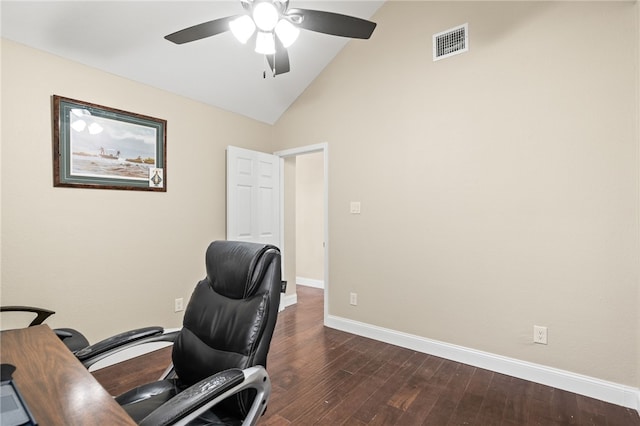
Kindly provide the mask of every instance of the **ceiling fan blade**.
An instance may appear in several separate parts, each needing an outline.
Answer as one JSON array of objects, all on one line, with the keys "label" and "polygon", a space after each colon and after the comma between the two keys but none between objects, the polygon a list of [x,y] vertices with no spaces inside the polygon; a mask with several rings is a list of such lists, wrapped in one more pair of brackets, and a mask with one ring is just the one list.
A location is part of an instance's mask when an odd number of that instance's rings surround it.
[{"label": "ceiling fan blade", "polygon": [[267,61],[272,71],[274,76],[286,73],[290,71],[290,65],[288,53],[286,49],[277,37],[275,37],[276,49],[276,53],[273,55],[266,55]]},{"label": "ceiling fan blade", "polygon": [[373,22],[359,18],[330,12],[306,9],[289,9],[286,14],[287,16],[296,15],[302,16],[302,22],[295,25],[308,30],[333,35],[352,38],[367,39],[371,36],[377,24]]},{"label": "ceiling fan blade", "polygon": [[163,38],[177,44],[181,44],[198,40],[219,34],[229,30],[229,23],[239,15],[217,19],[186,28],[168,35]]}]

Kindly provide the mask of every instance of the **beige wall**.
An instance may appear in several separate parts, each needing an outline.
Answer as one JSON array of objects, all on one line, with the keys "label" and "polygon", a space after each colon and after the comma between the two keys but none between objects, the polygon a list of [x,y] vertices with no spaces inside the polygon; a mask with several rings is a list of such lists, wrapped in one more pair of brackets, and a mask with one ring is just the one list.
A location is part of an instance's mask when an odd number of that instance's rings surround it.
[{"label": "beige wall", "polygon": [[[39,304],[59,311],[49,324],[80,327],[93,340],[139,325],[178,326],[182,315],[172,313],[174,297],[188,297],[196,281],[204,276],[203,251],[210,240],[224,237],[224,147],[229,144],[268,151],[324,142],[329,143],[330,314],[634,386],[640,386],[640,324],[638,192],[639,4],[633,3],[394,2],[384,5],[374,18],[379,25],[371,40],[351,42],[274,128],[3,40],[0,166],[2,304]],[[168,193],[52,188],[50,96],[55,94],[168,119]],[[444,61],[431,62],[431,34],[469,21],[470,52]],[[549,346],[532,345],[532,324],[549,326]],[[362,201],[362,215],[349,215],[350,200]],[[358,291],[358,307],[348,306],[348,293]]]},{"label": "beige wall", "polygon": [[[211,240],[225,238],[225,147],[230,144],[253,149],[264,149],[269,145],[272,127],[35,50],[2,40],[2,269],[1,274],[2,304],[27,304],[51,308],[58,312],[48,323],[54,326],[74,326],[85,332],[91,341],[137,326],[156,324],[171,327],[181,324],[182,313],[173,313],[173,298],[184,297],[186,302],[196,282],[204,276],[204,251]],[[54,94],[161,118],[167,119],[167,193],[53,188],[51,98]]]},{"label": "beige wall", "polygon": [[[637,136],[638,143],[640,146],[640,1],[636,0],[635,4],[636,14],[636,38],[637,42],[636,57],[636,70],[637,74],[636,85],[637,92],[636,105],[636,114]],[[638,336],[637,340],[638,350],[638,354],[640,354],[640,283],[637,290],[638,300],[638,307],[637,312],[638,318]],[[640,356],[638,356],[637,373],[638,378],[637,379],[636,386],[640,389]]]},{"label": "beige wall", "polygon": [[324,281],[324,248],[323,244],[324,236],[324,180],[323,175],[324,167],[324,152],[317,152],[296,156],[296,163],[296,276],[298,277],[320,281]]},{"label": "beige wall", "polygon": [[[640,385],[638,360],[640,356],[638,227],[637,26],[634,2],[397,2],[385,3],[373,19],[379,23],[371,41],[352,41],[276,124],[277,149],[321,142],[329,143],[329,314],[399,331],[634,386]],[[431,60],[431,34],[469,22],[470,51],[438,63]],[[549,327],[549,345],[532,344],[533,324]],[[350,200],[362,202],[362,215],[349,215]],[[358,307],[349,306],[349,292],[358,292]]]}]

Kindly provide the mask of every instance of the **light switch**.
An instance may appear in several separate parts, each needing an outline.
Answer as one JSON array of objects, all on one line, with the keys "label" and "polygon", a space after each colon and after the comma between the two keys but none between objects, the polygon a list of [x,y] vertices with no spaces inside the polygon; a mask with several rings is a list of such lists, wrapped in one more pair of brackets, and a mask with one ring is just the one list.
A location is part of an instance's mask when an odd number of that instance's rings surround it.
[{"label": "light switch", "polygon": [[360,214],[361,212],[361,203],[358,201],[351,201],[350,206],[350,213],[353,214]]}]

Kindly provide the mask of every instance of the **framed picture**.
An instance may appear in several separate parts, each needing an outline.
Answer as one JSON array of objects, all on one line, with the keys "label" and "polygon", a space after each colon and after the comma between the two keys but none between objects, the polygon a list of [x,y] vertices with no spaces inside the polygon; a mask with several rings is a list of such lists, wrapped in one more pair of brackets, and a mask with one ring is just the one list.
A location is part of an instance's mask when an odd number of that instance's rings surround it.
[{"label": "framed picture", "polygon": [[155,118],[53,95],[53,152],[54,186],[88,188],[153,191],[166,192],[166,120]]}]

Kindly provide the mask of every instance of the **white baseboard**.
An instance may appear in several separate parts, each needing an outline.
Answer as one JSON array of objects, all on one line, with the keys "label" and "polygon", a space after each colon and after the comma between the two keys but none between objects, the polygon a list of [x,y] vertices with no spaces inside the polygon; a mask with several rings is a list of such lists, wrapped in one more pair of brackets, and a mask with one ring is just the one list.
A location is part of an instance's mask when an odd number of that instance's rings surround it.
[{"label": "white baseboard", "polygon": [[324,281],[320,280],[302,277],[296,277],[296,285],[300,285],[317,288],[324,289]]},{"label": "white baseboard", "polygon": [[293,294],[291,295],[283,295],[285,296],[281,298],[281,305],[283,309],[287,307],[292,305],[297,304],[297,294]]},{"label": "white baseboard", "polygon": [[354,334],[451,360],[549,386],[594,398],[640,411],[640,389],[628,386],[541,365],[489,353],[425,338],[343,318],[329,315],[325,322],[326,326]]}]

